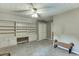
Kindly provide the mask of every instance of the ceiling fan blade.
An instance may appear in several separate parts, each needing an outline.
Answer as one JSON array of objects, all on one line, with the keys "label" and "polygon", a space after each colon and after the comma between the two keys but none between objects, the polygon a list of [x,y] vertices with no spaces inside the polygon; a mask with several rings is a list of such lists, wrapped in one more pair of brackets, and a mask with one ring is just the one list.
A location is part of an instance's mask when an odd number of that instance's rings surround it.
[{"label": "ceiling fan blade", "polygon": [[35,8],[34,4],[32,2],[31,4],[32,8]]},{"label": "ceiling fan blade", "polygon": [[26,12],[31,10],[14,10],[14,12]]},{"label": "ceiling fan blade", "polygon": [[[14,12],[24,12],[31,11],[31,7],[30,9],[26,10],[28,9],[24,10],[14,10]],[[30,4],[32,7],[32,9],[35,8],[33,4],[34,3],[30,3]]]},{"label": "ceiling fan blade", "polygon": [[53,7],[41,7],[43,8],[38,8],[38,10],[50,9]]}]

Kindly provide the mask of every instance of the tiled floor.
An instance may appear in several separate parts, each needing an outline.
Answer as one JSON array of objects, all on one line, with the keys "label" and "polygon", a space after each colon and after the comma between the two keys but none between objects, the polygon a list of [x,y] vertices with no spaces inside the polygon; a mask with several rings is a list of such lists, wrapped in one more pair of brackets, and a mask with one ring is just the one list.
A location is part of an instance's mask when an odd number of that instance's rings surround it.
[{"label": "tiled floor", "polygon": [[50,41],[48,40],[42,40],[40,41],[36,41],[28,43],[20,44],[11,48],[10,47],[10,51],[12,56],[78,56],[78,55],[71,53],[73,54],[68,54],[68,51],[62,50],[64,49],[57,48],[53,48],[53,47]]}]

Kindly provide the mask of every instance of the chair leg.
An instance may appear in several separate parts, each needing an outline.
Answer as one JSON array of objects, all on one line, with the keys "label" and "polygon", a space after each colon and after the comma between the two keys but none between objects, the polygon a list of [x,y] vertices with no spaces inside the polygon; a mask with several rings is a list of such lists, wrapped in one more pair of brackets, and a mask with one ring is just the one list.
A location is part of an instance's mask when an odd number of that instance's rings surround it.
[{"label": "chair leg", "polygon": [[72,51],[72,48],[69,49],[69,55]]}]

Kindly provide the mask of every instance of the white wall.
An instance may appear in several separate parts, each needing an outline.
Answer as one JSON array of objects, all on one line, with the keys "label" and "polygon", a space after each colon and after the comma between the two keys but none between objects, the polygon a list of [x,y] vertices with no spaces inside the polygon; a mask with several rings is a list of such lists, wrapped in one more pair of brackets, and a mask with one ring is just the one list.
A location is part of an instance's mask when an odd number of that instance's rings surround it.
[{"label": "white wall", "polygon": [[[17,33],[15,37],[14,34],[4,34],[0,34],[0,48],[9,46],[14,45],[18,44],[17,43],[17,39],[16,41],[17,37],[22,37],[29,36],[29,41],[32,41],[37,40],[37,34],[35,33],[26,33],[22,32],[24,33],[20,32],[22,33]],[[0,26],[6,26],[10,25],[8,26],[13,26],[15,24],[12,22],[7,22],[10,21],[23,22],[31,23],[35,24],[34,26],[36,26],[36,20],[37,19],[26,18],[22,17],[9,13],[4,13],[0,12]],[[21,24],[19,25],[23,25],[25,24]],[[7,20],[5,21],[2,20]],[[1,33],[2,31],[0,31],[0,32]],[[19,23],[18,22],[18,24],[19,24]],[[0,28],[1,30],[1,27]],[[3,32],[4,32],[5,31],[3,31]]]},{"label": "white wall", "polygon": [[[24,17],[22,16],[15,13],[16,14],[9,12],[1,12],[0,10],[0,20],[6,20],[11,21],[24,22],[28,22],[33,23],[36,22],[36,19],[28,18],[26,17],[28,16]],[[30,22],[30,21],[31,21],[32,22]]]},{"label": "white wall", "polygon": [[54,23],[53,21],[52,26],[52,31],[56,32],[55,33],[55,34],[60,35],[64,34],[67,35],[72,35],[79,38],[79,26],[78,28],[79,22],[79,9],[74,9],[76,10],[69,11],[55,16],[53,16]]},{"label": "white wall", "polygon": [[53,16],[54,23],[53,21],[52,26],[52,32],[54,32],[55,36],[53,37],[57,38],[57,40],[69,43],[72,42],[74,42],[76,44],[74,45],[78,47],[74,48],[77,50],[77,48],[79,53],[79,47],[78,49],[79,45],[79,9],[74,9],[76,10],[72,10],[58,15]]}]

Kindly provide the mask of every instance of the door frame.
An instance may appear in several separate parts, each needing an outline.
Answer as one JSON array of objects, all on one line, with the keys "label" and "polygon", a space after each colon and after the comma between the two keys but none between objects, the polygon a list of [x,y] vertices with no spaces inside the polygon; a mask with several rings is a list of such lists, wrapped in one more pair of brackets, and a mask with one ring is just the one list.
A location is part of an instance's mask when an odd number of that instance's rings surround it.
[{"label": "door frame", "polygon": [[[37,39],[39,42],[39,23],[45,23],[46,25],[46,34],[47,32],[47,21],[42,20],[38,20],[37,23]],[[47,36],[46,35],[46,37],[47,37]]]}]

